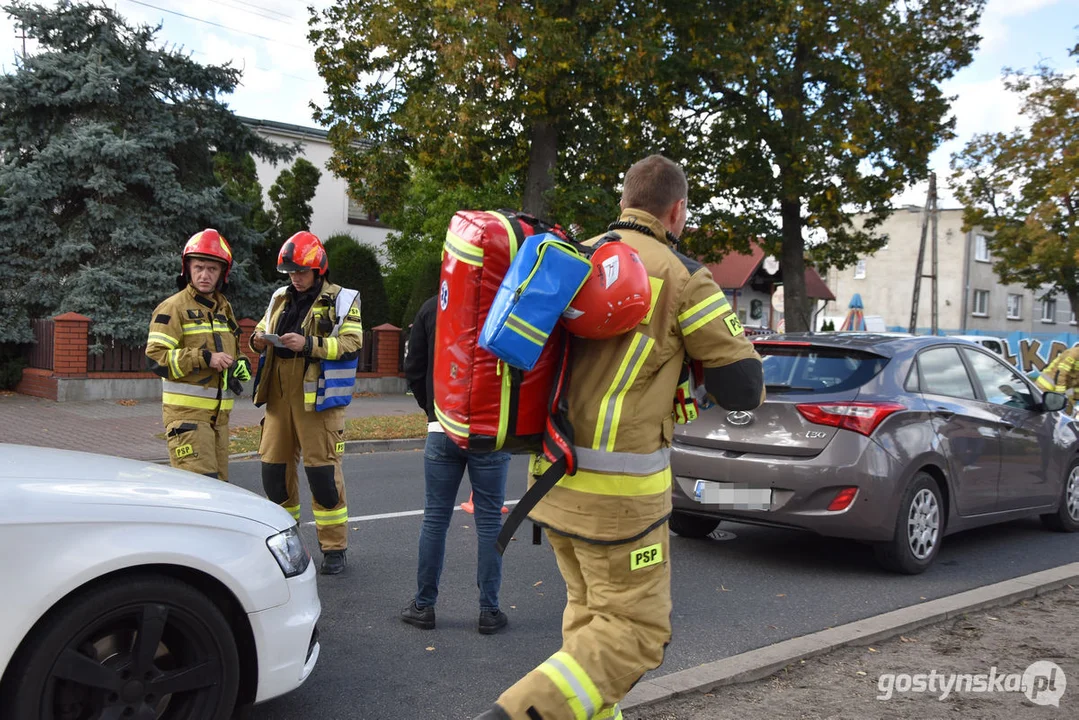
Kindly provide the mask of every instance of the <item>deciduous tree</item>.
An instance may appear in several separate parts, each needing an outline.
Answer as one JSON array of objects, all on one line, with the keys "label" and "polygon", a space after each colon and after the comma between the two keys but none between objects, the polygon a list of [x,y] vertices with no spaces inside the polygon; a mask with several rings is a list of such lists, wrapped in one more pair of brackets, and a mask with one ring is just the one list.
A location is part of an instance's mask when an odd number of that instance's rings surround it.
[{"label": "deciduous tree", "polygon": [[[1035,291],[1047,286],[1048,292],[1066,294],[1073,309],[1079,308],[1079,94],[1074,73],[1058,72],[1043,62],[1032,72],[1005,70],[1004,86],[1023,97],[1021,112],[1027,126],[1012,132],[977,135],[952,160],[952,181],[958,198],[963,204],[966,229],[979,226],[988,232],[987,243],[994,259],[994,269],[1003,283],[1021,283]],[[1069,54],[1079,58],[1079,44]]]}]

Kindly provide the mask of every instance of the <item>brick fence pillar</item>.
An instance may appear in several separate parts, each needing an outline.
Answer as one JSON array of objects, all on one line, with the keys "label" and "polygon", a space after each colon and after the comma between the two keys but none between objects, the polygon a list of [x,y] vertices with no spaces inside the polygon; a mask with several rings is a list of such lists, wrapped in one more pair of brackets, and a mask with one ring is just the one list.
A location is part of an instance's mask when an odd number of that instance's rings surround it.
[{"label": "brick fence pillar", "polygon": [[258,363],[259,353],[255,352],[250,346],[249,339],[255,328],[257,323],[254,319],[244,318],[237,321],[240,329],[240,338],[239,343],[241,351],[251,362],[253,372]]},{"label": "brick fence pillar", "polygon": [[78,313],[69,312],[54,317],[54,374],[60,376],[75,376],[86,375],[88,367],[88,333],[91,319]]},{"label": "brick fence pillar", "polygon": [[399,376],[399,364],[400,342],[401,333],[399,328],[391,324],[387,323],[374,328],[373,331],[377,336],[376,340],[377,356],[374,360],[374,371],[381,376]]}]

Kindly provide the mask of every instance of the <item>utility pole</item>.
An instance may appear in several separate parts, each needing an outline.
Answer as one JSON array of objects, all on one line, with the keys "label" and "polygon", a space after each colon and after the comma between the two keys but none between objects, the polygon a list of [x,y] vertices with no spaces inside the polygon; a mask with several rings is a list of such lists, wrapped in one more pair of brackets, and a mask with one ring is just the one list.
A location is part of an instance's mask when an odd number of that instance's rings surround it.
[{"label": "utility pole", "polygon": [[22,43],[22,53],[21,58],[24,62],[26,58],[26,44],[27,36],[24,28],[20,27],[19,29],[21,34],[16,36],[16,39],[21,39]]},{"label": "utility pole", "polygon": [[931,330],[933,336],[938,335],[938,226],[939,210],[937,200],[935,172],[930,175],[930,187],[929,192],[932,204],[931,215]]},{"label": "utility pole", "polygon": [[[933,335],[937,333],[937,234],[936,173],[930,173],[929,180],[929,187],[925,209],[923,216],[919,249],[915,273],[911,315],[909,326],[909,332],[914,335],[917,330],[917,324],[921,285],[921,281],[924,276],[932,279],[931,293],[932,307],[931,313],[932,319],[931,323]],[[931,217],[933,226],[931,257],[931,275],[923,275],[922,270],[924,263],[927,236]]]}]

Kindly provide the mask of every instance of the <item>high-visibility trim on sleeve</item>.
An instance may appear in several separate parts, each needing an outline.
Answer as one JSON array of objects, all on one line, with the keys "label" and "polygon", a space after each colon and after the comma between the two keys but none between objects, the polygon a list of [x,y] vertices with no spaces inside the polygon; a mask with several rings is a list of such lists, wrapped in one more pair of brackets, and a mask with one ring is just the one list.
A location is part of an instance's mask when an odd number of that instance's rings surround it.
[{"label": "high-visibility trim on sleeve", "polygon": [[326,351],[326,358],[330,360],[336,360],[339,354],[338,349],[338,341],[336,337],[327,337],[321,339]]},{"label": "high-visibility trim on sleeve", "polygon": [[683,336],[687,336],[728,311],[732,308],[721,290],[698,303],[678,316],[678,320]]},{"label": "high-visibility trim on sleeve", "polygon": [[148,344],[160,344],[165,346],[170,349],[174,349],[178,347],[179,341],[171,336],[161,332],[152,331],[148,335]]},{"label": "high-visibility trim on sleeve", "polygon": [[167,361],[173,378],[182,378],[185,374],[179,364],[179,357],[182,350],[180,349],[172,349],[167,354]]}]

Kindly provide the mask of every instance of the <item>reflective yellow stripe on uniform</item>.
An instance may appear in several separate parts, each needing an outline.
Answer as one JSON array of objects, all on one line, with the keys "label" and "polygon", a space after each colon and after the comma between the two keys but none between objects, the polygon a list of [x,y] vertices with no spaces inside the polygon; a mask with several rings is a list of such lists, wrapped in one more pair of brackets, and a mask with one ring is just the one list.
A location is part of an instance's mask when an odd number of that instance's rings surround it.
[{"label": "reflective yellow stripe on uniform", "polygon": [[617,704],[611,707],[602,710],[597,714],[595,716],[595,720],[622,720],[623,716],[621,712],[620,708]]},{"label": "reflective yellow stripe on uniform", "polygon": [[559,651],[539,666],[538,670],[551,680],[563,694],[567,704],[577,720],[589,720],[595,717],[598,710],[603,704],[600,692],[589,676],[574,658],[566,652]]},{"label": "reflective yellow stripe on uniform", "polygon": [[338,348],[338,341],[336,337],[327,337],[322,339],[326,352],[327,359],[332,360],[336,360],[338,357],[339,346]]},{"label": "reflective yellow stripe on uniform", "polygon": [[339,335],[356,334],[362,334],[363,330],[363,325],[359,322],[349,321],[345,321],[341,326],[339,333]]},{"label": "reflective yellow stripe on uniform", "polygon": [[462,239],[451,232],[447,232],[446,242],[443,249],[460,261],[469,264],[482,267],[483,263],[483,249],[475,246]]},{"label": "reflective yellow stripe on uniform", "polygon": [[294,506],[282,506],[293,518],[298,521],[300,519],[301,507],[298,505]]},{"label": "reflective yellow stripe on uniform", "polygon": [[148,333],[148,344],[158,343],[163,345],[170,349],[174,349],[178,347],[179,341],[171,336],[157,331]]},{"label": "reflective yellow stripe on uniform", "polygon": [[182,325],[182,330],[185,335],[198,334],[211,334],[213,331],[213,327],[208,323],[187,323]]},{"label": "reflective yellow stripe on uniform", "polygon": [[222,410],[231,410],[234,404],[234,399],[222,399],[219,406],[217,399],[208,399],[185,394],[167,393],[162,393],[162,403],[170,405],[202,409],[212,410],[220,408]]},{"label": "reflective yellow stripe on uniform", "polygon": [[593,442],[593,449],[614,450],[618,424],[625,394],[632,385],[655,343],[654,339],[637,332],[619,367],[611,384],[602,398],[600,420],[597,425]]},{"label": "reflective yellow stripe on uniform", "polygon": [[731,308],[724,294],[720,291],[706,298],[678,316],[678,321],[684,337],[689,335],[730,310]]},{"label": "reflective yellow stripe on uniform", "polygon": [[167,362],[174,378],[182,378],[185,374],[182,370],[179,364],[179,357],[182,352],[182,349],[172,349],[167,354]]},{"label": "reflective yellow stripe on uniform", "polygon": [[579,492],[610,496],[634,497],[654,495],[669,491],[672,481],[672,470],[668,467],[658,472],[641,476],[607,474],[579,469],[573,476],[564,476],[558,483],[559,487]]},{"label": "reflective yellow stripe on uniform", "polygon": [[316,525],[321,526],[329,526],[343,524],[348,521],[348,510],[346,505],[336,510],[313,510]]}]

